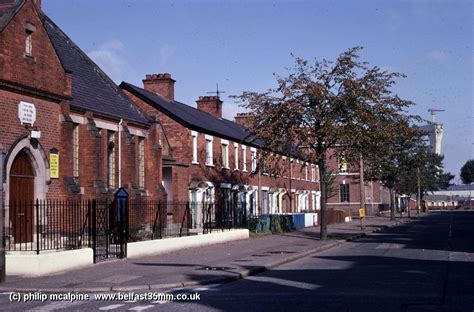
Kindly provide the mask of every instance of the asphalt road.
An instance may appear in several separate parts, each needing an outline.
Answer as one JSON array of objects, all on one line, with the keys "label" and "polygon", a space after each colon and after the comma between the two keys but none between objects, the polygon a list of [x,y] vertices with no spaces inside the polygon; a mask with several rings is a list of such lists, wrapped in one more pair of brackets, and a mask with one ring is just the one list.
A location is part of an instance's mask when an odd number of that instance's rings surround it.
[{"label": "asphalt road", "polygon": [[[147,310],[172,311],[293,311],[470,311],[474,311],[474,212],[431,213],[424,218],[368,236],[333,249],[283,265],[267,272],[235,282],[221,285],[212,285],[190,289],[178,289],[167,291],[168,294],[199,294],[200,301],[176,302],[154,298],[141,300],[97,301],[92,293],[89,301],[64,302],[40,301],[15,303],[10,302],[10,294],[6,293],[0,295],[1,310],[27,310],[50,311],[56,310],[143,311]],[[135,292],[139,296],[145,292]]]}]

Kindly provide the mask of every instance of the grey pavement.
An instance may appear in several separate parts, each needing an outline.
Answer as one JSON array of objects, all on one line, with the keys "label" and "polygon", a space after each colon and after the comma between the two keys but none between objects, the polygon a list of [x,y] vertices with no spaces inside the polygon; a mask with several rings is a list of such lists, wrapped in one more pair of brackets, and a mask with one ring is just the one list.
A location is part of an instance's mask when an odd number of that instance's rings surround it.
[{"label": "grey pavement", "polygon": [[43,277],[34,277],[7,276],[6,282],[0,285],[0,291],[81,292],[158,290],[226,282],[235,280],[262,272],[278,266],[342,244],[346,242],[370,233],[405,222],[413,221],[423,215],[418,215],[411,219],[404,218],[390,221],[388,217],[369,217],[365,219],[366,230],[361,232],[359,219],[341,224],[328,225],[329,240],[323,241],[319,240],[319,227],[314,227],[288,233],[271,235],[202,247],[186,249],[165,254],[132,259],[114,260],[101,263],[88,267]]}]

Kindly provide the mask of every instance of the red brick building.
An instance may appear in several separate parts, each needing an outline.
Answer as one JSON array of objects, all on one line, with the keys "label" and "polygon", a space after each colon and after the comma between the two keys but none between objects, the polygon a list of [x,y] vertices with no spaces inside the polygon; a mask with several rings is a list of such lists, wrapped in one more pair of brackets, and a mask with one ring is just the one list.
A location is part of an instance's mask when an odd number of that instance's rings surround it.
[{"label": "red brick building", "polygon": [[[153,168],[161,168],[161,149],[158,138],[158,124],[147,119],[97,65],[41,11],[39,0],[0,0],[0,143],[6,153],[3,178],[5,202],[32,201],[36,199],[61,198],[88,198],[112,195],[118,187],[123,186],[134,196],[145,196],[149,198],[159,199],[165,196],[161,183],[161,171]],[[7,208],[5,221],[15,225],[16,216],[10,216]],[[32,219],[32,213],[26,213]]]},{"label": "red brick building", "polygon": [[[361,208],[360,199],[359,167],[351,166],[341,161],[337,162],[337,158],[333,157],[328,159],[328,168],[331,168],[336,176],[334,183],[334,187],[333,191],[328,199],[328,208],[350,208],[354,214],[358,214],[358,209]],[[381,209],[388,209],[388,204],[390,201],[390,195],[387,188],[386,188],[378,181],[365,181],[363,191],[365,195],[365,205],[367,214],[372,215],[376,214]]]},{"label": "red brick building", "polygon": [[[199,97],[195,108],[174,100],[174,81],[169,73],[149,75],[143,80],[144,89],[124,82],[119,86],[144,113],[158,121],[162,127],[161,138],[163,145],[163,165],[162,169],[163,183],[169,198],[175,200],[217,203],[222,206],[227,204],[240,206],[248,214],[257,214],[306,211],[317,209],[319,204],[319,185],[317,179],[318,175],[316,166],[305,163],[288,155],[282,157],[288,161],[289,167],[288,174],[276,177],[266,174],[264,170],[257,170],[257,156],[260,146],[249,137],[249,133],[241,124],[222,118],[223,103],[218,96]],[[245,116],[238,116],[238,121],[245,123]]]}]

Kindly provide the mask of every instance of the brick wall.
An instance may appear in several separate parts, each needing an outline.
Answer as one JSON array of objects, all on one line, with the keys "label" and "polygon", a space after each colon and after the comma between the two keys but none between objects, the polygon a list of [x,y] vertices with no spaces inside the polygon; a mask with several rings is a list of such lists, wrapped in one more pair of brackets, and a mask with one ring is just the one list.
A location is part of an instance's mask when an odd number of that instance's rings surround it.
[{"label": "brick wall", "polygon": [[[191,181],[208,181],[213,183],[216,188],[216,202],[218,202],[219,190],[222,182],[233,185],[251,185],[257,189],[261,186],[290,190],[294,189],[310,191],[317,191],[319,188],[317,183],[311,181],[310,171],[308,171],[308,177],[306,181],[303,164],[294,162],[293,169],[294,177],[290,183],[289,175],[285,178],[251,173],[251,146],[246,147],[246,173],[243,169],[242,144],[238,143],[239,162],[237,171],[235,160],[235,142],[228,139],[228,168],[223,168],[221,151],[222,141],[220,137],[213,137],[213,166],[206,166],[206,136],[203,132],[197,134],[197,157],[198,163],[192,163],[193,148],[192,143],[192,130],[185,127],[170,117],[158,111],[129,92],[124,91],[137,106],[150,117],[154,116],[163,128],[162,136],[167,138],[166,144],[163,142],[163,153],[167,144],[169,144],[169,156],[176,160],[176,164],[170,169],[165,169],[171,171],[171,191],[172,195],[169,199],[180,201],[187,201],[189,197],[188,188]],[[290,196],[284,196],[286,211],[291,211]],[[311,200],[309,200],[309,208],[312,209]],[[293,202],[297,196],[291,196]],[[179,212],[175,218],[180,219]],[[260,203],[262,198],[258,195]]]},{"label": "brick wall", "polygon": [[[6,80],[57,94],[68,95],[69,90],[67,86],[68,81],[66,75],[44,28],[40,19],[37,14],[31,1],[26,1],[19,13],[13,18],[5,29],[0,34],[0,79]],[[36,29],[32,35],[32,56],[25,56],[25,23],[33,24]]]},{"label": "brick wall", "polygon": [[[0,35],[0,112],[0,141],[5,151],[10,151],[19,140],[28,136],[31,129],[20,124],[18,117],[18,103],[22,101],[34,104],[36,109],[36,121],[33,128],[41,132],[41,137],[38,141],[40,149],[44,150],[46,158],[41,160],[45,168],[49,166],[49,151],[53,148],[59,150],[59,179],[44,179],[43,184],[47,184],[47,198],[93,198],[110,195],[114,190],[106,190],[108,177],[107,164],[107,129],[98,129],[96,122],[106,123],[118,126],[119,121],[106,118],[86,112],[71,112],[67,97],[71,95],[72,74],[66,74],[46,33],[31,1],[27,1]],[[160,199],[163,195],[161,184],[161,152],[159,127],[156,123],[150,127],[125,124],[121,137],[122,183],[132,196],[146,196],[151,199]],[[145,187],[139,190],[138,167],[138,136],[130,133],[131,128],[146,134],[144,140],[145,160]],[[79,124],[79,176],[76,180],[73,176],[73,130]],[[34,29],[32,36],[32,56],[25,55],[25,23],[32,25]],[[115,180],[118,188],[118,133],[115,137]],[[76,122],[71,119],[74,114]],[[78,123],[77,118],[83,121]]]}]

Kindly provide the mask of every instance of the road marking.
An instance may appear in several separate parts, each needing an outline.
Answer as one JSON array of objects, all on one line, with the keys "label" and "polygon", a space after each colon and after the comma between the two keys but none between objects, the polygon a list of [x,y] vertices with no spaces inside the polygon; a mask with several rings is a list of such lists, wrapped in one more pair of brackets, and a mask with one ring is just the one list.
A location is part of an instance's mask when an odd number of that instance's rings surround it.
[{"label": "road marking", "polygon": [[125,304],[113,304],[115,305],[111,305],[100,308],[98,309],[104,311],[116,309],[124,305]]},{"label": "road marking", "polygon": [[205,291],[210,290],[217,287],[221,285],[222,284],[213,284],[205,286],[201,287],[195,288],[190,289],[190,291],[197,291],[197,292],[201,291]]},{"label": "road marking", "polygon": [[260,282],[263,282],[292,287],[309,290],[313,290],[318,288],[321,286],[317,285],[308,283],[294,281],[283,279],[270,277],[260,276],[251,276],[246,278],[246,279]]},{"label": "road marking", "polygon": [[67,307],[68,311],[71,307],[81,305],[87,302],[88,301],[76,301],[72,302],[68,301],[65,301],[61,302],[56,302],[42,306],[38,306],[31,309],[25,311],[52,311],[62,309],[66,309]]},{"label": "road marking", "polygon": [[129,311],[140,311],[148,309],[154,307],[154,305],[148,305],[146,306],[137,306],[133,308],[130,308]]},{"label": "road marking", "polygon": [[382,243],[375,247],[375,249],[400,249],[404,247],[405,246],[404,244],[390,243]]}]

